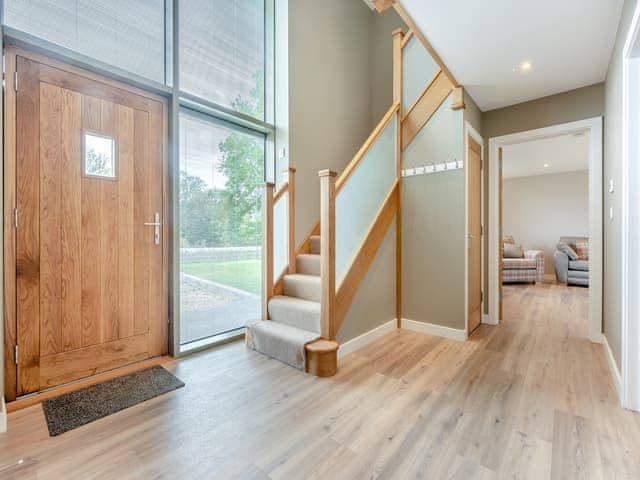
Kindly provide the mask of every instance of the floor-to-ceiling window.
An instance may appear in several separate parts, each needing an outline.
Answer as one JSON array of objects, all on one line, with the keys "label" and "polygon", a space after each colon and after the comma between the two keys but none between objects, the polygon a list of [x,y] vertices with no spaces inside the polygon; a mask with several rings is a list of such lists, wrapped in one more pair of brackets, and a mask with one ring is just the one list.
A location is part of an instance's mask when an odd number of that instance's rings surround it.
[{"label": "floor-to-ceiling window", "polygon": [[[265,0],[188,0],[180,4],[179,79],[180,92],[190,101],[201,99],[214,108],[194,112],[191,105],[180,110],[179,121],[180,150],[179,159],[179,264],[180,340],[181,350],[200,345],[210,339],[243,329],[247,323],[259,318],[261,301],[261,247],[262,238],[261,185],[265,178],[266,134],[264,128],[253,128],[252,119],[265,123],[266,19]],[[225,112],[224,118],[215,111]],[[243,120],[242,126],[236,120]]]}]

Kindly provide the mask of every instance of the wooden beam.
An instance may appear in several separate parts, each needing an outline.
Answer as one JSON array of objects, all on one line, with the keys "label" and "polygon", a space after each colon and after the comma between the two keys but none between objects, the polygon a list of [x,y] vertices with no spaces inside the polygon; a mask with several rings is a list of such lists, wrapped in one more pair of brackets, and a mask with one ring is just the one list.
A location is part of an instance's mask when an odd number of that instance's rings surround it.
[{"label": "wooden beam", "polygon": [[451,83],[441,70],[423,92],[416,102],[405,115],[402,121],[402,149],[404,150],[411,142],[420,130],[429,120],[448,96],[453,87]]},{"label": "wooden beam", "polygon": [[321,216],[320,220],[321,230],[321,336],[326,339],[333,340],[337,331],[334,324],[336,302],[335,279],[335,208],[336,186],[336,172],[329,170],[319,171],[321,182]]},{"label": "wooden beam", "polygon": [[455,87],[452,92],[452,98],[451,107],[453,110],[457,110],[466,108],[464,100],[464,91],[463,87]]},{"label": "wooden beam", "polygon": [[413,33],[421,42],[425,47],[435,62],[439,65],[441,69],[453,85],[455,87],[461,86],[459,84],[453,75],[449,70],[436,51],[426,37],[418,27],[400,2],[394,2],[393,6],[396,11]]},{"label": "wooden beam", "polygon": [[395,4],[395,0],[372,0],[372,2],[375,8],[378,12],[382,12],[393,6]]},{"label": "wooden beam", "polygon": [[359,288],[375,257],[377,252],[383,241],[390,224],[398,210],[398,184],[397,180],[379,210],[365,238],[357,250],[357,253],[343,278],[336,294],[334,328],[337,333]]}]

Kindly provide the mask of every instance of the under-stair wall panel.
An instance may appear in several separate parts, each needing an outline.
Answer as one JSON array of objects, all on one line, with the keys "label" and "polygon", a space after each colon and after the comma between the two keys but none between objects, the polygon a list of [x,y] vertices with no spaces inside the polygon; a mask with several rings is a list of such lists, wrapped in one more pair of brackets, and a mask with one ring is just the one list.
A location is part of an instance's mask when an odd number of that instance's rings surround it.
[{"label": "under-stair wall panel", "polygon": [[362,282],[337,335],[338,342],[342,344],[368,332],[394,319],[395,315],[395,260],[396,238],[395,221],[392,222],[388,230],[375,258]]},{"label": "under-stair wall panel", "polygon": [[[445,172],[403,178],[402,204],[402,252],[403,318],[461,330],[465,328],[465,175],[464,168]],[[432,164],[464,160],[464,110],[452,110],[450,96],[442,104],[427,124],[421,129],[403,154],[403,169]]]}]

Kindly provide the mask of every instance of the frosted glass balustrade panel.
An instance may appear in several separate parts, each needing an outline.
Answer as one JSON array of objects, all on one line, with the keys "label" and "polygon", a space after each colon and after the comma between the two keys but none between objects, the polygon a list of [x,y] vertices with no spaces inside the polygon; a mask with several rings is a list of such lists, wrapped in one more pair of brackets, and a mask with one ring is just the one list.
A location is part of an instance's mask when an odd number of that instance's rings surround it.
[{"label": "frosted glass balustrade panel", "polygon": [[376,215],[396,180],[397,115],[394,115],[381,134],[365,155],[356,169],[350,176],[338,194],[336,200],[336,288],[340,284],[358,248],[375,220]]},{"label": "frosted glass balustrade panel", "polygon": [[409,41],[403,49],[403,112],[406,112],[415,102],[433,78],[439,69],[439,67],[416,36],[414,35]]},{"label": "frosted glass balustrade panel", "polygon": [[288,253],[288,214],[289,192],[286,192],[274,206],[273,227],[273,250],[274,258],[273,260],[274,280],[278,278],[284,269],[288,264],[287,251]]},{"label": "frosted glass balustrade panel", "polygon": [[165,0],[120,0],[116,2],[104,0],[83,1],[79,0],[4,0],[4,21],[5,25],[43,39],[105,63],[159,82],[165,82]]},{"label": "frosted glass balustrade panel", "polygon": [[410,168],[458,160],[464,161],[463,110],[451,110],[451,95],[449,95],[430,119],[414,138],[403,153],[403,168]]}]

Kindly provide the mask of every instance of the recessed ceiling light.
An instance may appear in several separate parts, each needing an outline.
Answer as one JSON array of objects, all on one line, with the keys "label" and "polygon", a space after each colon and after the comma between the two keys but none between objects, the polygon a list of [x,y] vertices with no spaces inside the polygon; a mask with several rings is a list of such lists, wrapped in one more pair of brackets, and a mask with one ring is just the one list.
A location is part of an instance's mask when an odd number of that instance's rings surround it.
[{"label": "recessed ceiling light", "polygon": [[532,66],[532,62],[528,61],[523,61],[519,66],[520,71],[523,72],[527,72],[531,70],[533,65]]},{"label": "recessed ceiling light", "polygon": [[551,165],[548,163],[546,163],[543,165],[545,169],[546,168],[547,168]]}]

